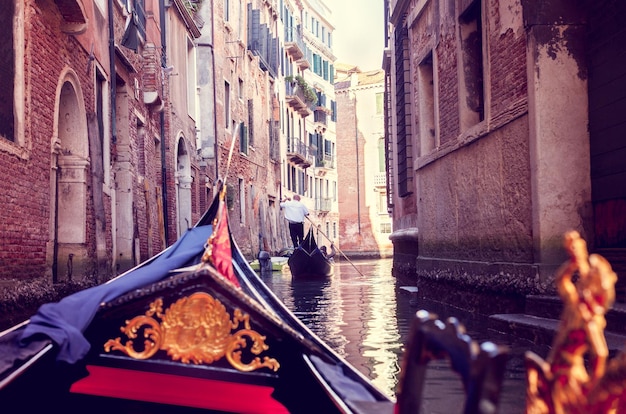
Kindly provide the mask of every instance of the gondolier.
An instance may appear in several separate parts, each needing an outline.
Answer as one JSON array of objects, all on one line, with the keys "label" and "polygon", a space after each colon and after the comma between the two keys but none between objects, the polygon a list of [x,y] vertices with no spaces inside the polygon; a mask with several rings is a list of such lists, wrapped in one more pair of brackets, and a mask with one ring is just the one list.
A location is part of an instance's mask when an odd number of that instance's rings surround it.
[{"label": "gondolier", "polygon": [[284,210],[284,214],[289,224],[290,235],[294,248],[297,248],[304,239],[304,218],[310,214],[305,204],[300,201],[300,196],[297,194],[293,196],[293,200],[287,197],[280,203],[280,207]]}]

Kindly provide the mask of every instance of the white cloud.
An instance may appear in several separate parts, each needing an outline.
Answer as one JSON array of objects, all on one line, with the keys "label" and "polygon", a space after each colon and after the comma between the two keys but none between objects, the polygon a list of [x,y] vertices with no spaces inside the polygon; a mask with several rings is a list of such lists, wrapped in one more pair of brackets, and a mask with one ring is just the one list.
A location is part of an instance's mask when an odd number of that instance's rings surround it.
[{"label": "white cloud", "polygon": [[377,69],[381,67],[384,44],[384,19],[383,0],[327,0],[326,4],[331,8],[335,30],[333,34],[333,51],[339,62],[357,65],[363,70]]}]

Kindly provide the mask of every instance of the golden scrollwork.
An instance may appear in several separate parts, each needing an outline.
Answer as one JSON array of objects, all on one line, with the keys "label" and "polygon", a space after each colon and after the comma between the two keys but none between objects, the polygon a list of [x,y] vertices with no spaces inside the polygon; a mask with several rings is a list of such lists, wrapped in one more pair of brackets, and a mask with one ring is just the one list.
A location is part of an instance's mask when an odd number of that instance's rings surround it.
[{"label": "golden scrollwork", "polygon": [[[119,329],[129,339],[122,343],[122,337],[108,340],[104,346],[105,352],[119,351],[135,359],[149,359],[160,350],[164,350],[175,361],[197,364],[211,364],[225,357],[232,367],[240,371],[249,372],[265,367],[276,372],[280,366],[277,360],[268,356],[258,357],[269,348],[265,341],[266,337],[251,329],[249,315],[244,313],[239,309],[235,310],[232,319],[225,307],[219,300],[204,292],[198,292],[175,301],[164,313],[162,299],[158,299],[151,303],[147,312],[128,321]],[[252,354],[257,356],[247,363],[242,360],[242,352],[247,349]],[[143,334],[143,348],[138,350],[135,342],[141,330]]]},{"label": "golden scrollwork", "polygon": [[[565,247],[570,258],[556,273],[557,289],[564,303],[564,307],[559,328],[550,353],[545,361],[531,352],[526,353],[527,377],[528,386],[526,413],[531,414],[577,414],[626,413],[626,356],[622,353],[607,363],[609,353],[604,333],[606,325],[605,314],[614,303],[617,277],[607,260],[598,255],[588,255],[586,243],[577,232],[573,231],[565,235]],[[585,356],[589,362],[585,364]]]}]

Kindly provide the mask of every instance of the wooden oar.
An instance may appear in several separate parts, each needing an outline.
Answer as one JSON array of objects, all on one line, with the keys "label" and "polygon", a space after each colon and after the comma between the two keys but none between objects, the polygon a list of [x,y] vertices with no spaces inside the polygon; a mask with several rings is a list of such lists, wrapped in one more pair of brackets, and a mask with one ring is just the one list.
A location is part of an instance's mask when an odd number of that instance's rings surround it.
[{"label": "wooden oar", "polygon": [[365,276],[363,274],[349,259],[337,246],[334,246],[334,242],[318,227],[314,224],[312,220],[307,216],[304,217],[312,224],[310,225],[314,226],[317,230],[317,231],[323,235],[334,247],[354,268],[361,276]]}]

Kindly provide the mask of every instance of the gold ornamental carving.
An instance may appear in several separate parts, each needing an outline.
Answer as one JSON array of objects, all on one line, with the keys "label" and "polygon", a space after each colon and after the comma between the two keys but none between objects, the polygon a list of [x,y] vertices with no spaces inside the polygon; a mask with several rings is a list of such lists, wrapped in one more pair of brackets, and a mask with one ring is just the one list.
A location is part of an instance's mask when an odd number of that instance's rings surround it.
[{"label": "gold ornamental carving", "polygon": [[588,255],[586,243],[576,231],[566,233],[565,246],[570,258],[556,273],[556,282],[564,307],[558,332],[546,361],[530,351],[526,355],[527,378],[528,382],[526,414],[613,414],[626,413],[626,354],[621,353],[611,360],[604,332],[606,325],[605,313],[611,308],[615,299],[615,285],[617,278],[608,261],[598,254]]},{"label": "gold ornamental carving", "polygon": [[[104,346],[105,352],[119,351],[135,359],[149,359],[160,350],[164,350],[173,360],[188,364],[211,364],[225,357],[232,367],[240,371],[249,372],[264,367],[276,372],[280,366],[278,361],[267,356],[259,356],[270,348],[265,342],[266,337],[251,329],[249,315],[244,313],[239,309],[235,309],[232,317],[221,302],[207,293],[197,292],[187,297],[181,298],[164,311],[162,298],[151,303],[145,314],[137,316],[128,321],[119,329],[129,339],[122,343],[122,337],[108,340]],[[250,362],[242,362],[242,353],[245,349],[255,356]],[[143,347],[138,347],[135,341],[143,331]]]}]

